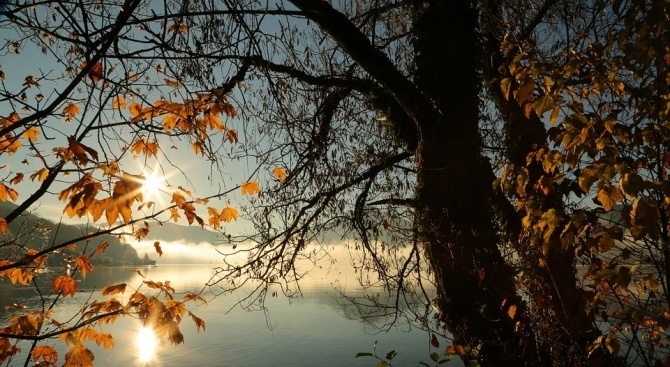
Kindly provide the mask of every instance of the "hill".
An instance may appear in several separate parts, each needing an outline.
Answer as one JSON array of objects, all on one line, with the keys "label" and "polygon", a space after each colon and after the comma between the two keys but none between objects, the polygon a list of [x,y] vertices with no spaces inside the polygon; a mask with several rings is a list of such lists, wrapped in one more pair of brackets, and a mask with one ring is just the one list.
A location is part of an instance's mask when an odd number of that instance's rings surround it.
[{"label": "hill", "polygon": [[[72,225],[53,222],[37,215],[39,210],[34,213],[25,213],[8,225],[8,232],[0,236],[0,258],[10,258],[13,250],[20,246],[36,249],[41,249],[79,237],[97,229],[89,225]],[[111,235],[102,235],[88,241],[78,241],[76,250],[66,250],[62,252],[62,256],[51,257],[48,262],[48,266],[63,266],[67,257],[81,254],[83,248],[89,254],[91,249],[97,248],[101,242],[106,241],[109,245],[104,253],[91,258],[91,263],[102,265],[140,265],[154,263],[150,260],[140,258],[136,250],[131,246],[122,242],[119,238]],[[4,201],[0,205],[0,217],[4,217],[18,206]]]}]

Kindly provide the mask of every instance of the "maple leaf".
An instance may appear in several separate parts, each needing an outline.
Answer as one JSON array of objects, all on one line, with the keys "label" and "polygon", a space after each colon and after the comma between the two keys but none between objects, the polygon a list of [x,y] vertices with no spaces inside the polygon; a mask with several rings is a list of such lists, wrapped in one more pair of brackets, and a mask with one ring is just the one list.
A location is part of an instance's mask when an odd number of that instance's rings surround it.
[{"label": "maple leaf", "polygon": [[71,122],[75,115],[79,113],[80,109],[79,106],[71,102],[66,106],[65,106],[62,112],[62,113],[66,118],[66,122]]},{"label": "maple leaf", "polygon": [[238,141],[237,133],[236,130],[228,130],[226,133],[226,138],[232,143],[237,143]]},{"label": "maple leaf", "polygon": [[118,96],[113,98],[112,107],[115,109],[119,109],[119,110],[124,108],[126,104],[125,99],[124,97]]},{"label": "maple leaf", "polygon": [[18,192],[2,183],[0,183],[0,202],[5,202],[9,199],[10,199],[15,202],[18,198]]},{"label": "maple leaf", "polygon": [[170,208],[170,220],[172,220],[176,223],[177,223],[180,217],[180,215],[177,209],[177,208],[172,207],[174,208]]},{"label": "maple leaf", "polygon": [[182,22],[180,21],[174,23],[167,29],[170,31],[176,34],[177,33],[187,33],[188,31],[188,26]]},{"label": "maple leaf", "polygon": [[23,146],[16,137],[15,138],[13,134],[9,133],[0,138],[0,154],[6,151],[11,156]]},{"label": "maple leaf", "polygon": [[164,83],[169,86],[173,88],[181,88],[182,86],[182,84],[180,82],[171,80],[166,78],[164,78]]},{"label": "maple leaf", "polygon": [[9,270],[9,275],[8,275],[12,284],[18,284],[27,285],[31,282],[33,277],[33,273],[30,269],[24,268],[16,268]]},{"label": "maple leaf", "polygon": [[7,222],[5,218],[0,217],[0,234],[5,233],[7,230],[8,226]]},{"label": "maple leaf", "polygon": [[196,141],[192,143],[192,148],[195,153],[195,154],[199,154],[204,155],[204,153],[202,147],[202,142],[199,140]]},{"label": "maple leaf", "polygon": [[[99,81],[104,77],[103,73],[102,64],[99,60],[97,63],[95,63],[89,72],[88,77],[94,82],[92,83],[96,83]],[[88,62],[89,61],[85,61],[79,66],[83,69],[87,66]]]},{"label": "maple leaf", "polygon": [[19,172],[19,173],[16,174],[14,178],[10,181],[12,185],[16,185],[18,184],[23,180],[24,174]]},{"label": "maple leaf", "polygon": [[169,114],[164,117],[163,122],[163,129],[166,130],[170,130],[175,128],[176,127],[179,116],[178,116],[174,114]]},{"label": "maple leaf", "polygon": [[98,246],[94,252],[96,254],[100,254],[104,253],[109,245],[110,244],[106,241],[102,241]]},{"label": "maple leaf", "polygon": [[153,244],[156,251],[159,255],[159,257],[163,255],[162,254],[163,252],[159,241],[155,241],[154,244]]},{"label": "maple leaf", "polygon": [[77,345],[70,349],[66,354],[65,359],[65,363],[63,367],[93,367],[94,354],[87,348],[81,345]]},{"label": "maple leaf", "polygon": [[38,128],[34,126],[23,132],[23,135],[24,139],[31,141],[37,141],[40,132]]},{"label": "maple leaf", "polygon": [[133,117],[138,117],[142,112],[142,108],[140,104],[136,102],[132,102],[128,107],[129,111]]},{"label": "maple leaf", "polygon": [[86,255],[81,255],[75,260],[75,264],[79,269],[83,277],[84,276],[85,276],[87,272],[91,272],[93,271],[93,267],[88,258]]},{"label": "maple leaf", "polygon": [[123,283],[120,284],[108,286],[103,287],[101,291],[103,295],[112,295],[125,292],[127,284]]},{"label": "maple leaf", "polygon": [[254,181],[250,181],[241,184],[241,189],[242,195],[249,195],[251,196],[255,194],[260,192],[260,189],[258,183]]},{"label": "maple leaf", "polygon": [[40,365],[55,366],[58,359],[58,353],[53,347],[44,345],[45,346],[37,346],[30,352],[34,362],[38,362],[41,358],[45,364],[37,364]]},{"label": "maple leaf", "polygon": [[71,277],[66,275],[62,275],[55,278],[52,283],[54,293],[62,292],[63,297],[69,295],[73,298],[76,292],[77,285],[76,281]]},{"label": "maple leaf", "polygon": [[273,176],[283,183],[286,179],[286,175],[285,171],[281,168],[279,167],[275,167],[273,170]]},{"label": "maple leaf", "polygon": [[84,166],[86,166],[89,160],[87,154],[90,155],[93,160],[98,160],[98,155],[97,151],[77,141],[75,137],[71,136],[67,138],[68,142],[68,148],[70,149],[77,159]]},{"label": "maple leaf", "polygon": [[114,346],[115,342],[111,334],[105,333],[99,333],[95,336],[94,340],[95,342],[98,346],[102,345],[105,350],[112,348]]},{"label": "maple leaf", "polygon": [[238,213],[236,209],[231,207],[227,207],[222,210],[221,215],[221,219],[225,221],[226,222],[230,222],[233,220],[237,220],[238,216]]}]

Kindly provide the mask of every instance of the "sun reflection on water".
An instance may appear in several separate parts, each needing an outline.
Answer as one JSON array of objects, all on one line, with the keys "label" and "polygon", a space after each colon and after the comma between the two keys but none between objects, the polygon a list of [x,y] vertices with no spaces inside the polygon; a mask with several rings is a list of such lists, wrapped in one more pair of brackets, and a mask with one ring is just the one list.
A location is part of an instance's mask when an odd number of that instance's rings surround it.
[{"label": "sun reflection on water", "polygon": [[136,338],[136,343],[140,362],[146,364],[151,361],[155,358],[156,350],[158,345],[158,341],[152,329],[148,327],[143,327],[139,329]]}]

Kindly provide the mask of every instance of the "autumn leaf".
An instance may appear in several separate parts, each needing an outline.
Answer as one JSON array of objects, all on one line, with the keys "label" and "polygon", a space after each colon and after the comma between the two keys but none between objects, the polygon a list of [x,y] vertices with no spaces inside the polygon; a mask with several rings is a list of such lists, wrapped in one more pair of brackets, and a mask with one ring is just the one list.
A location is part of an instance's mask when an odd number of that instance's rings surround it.
[{"label": "autumn leaf", "polygon": [[[95,83],[96,83],[102,79],[104,75],[103,74],[102,64],[99,60],[98,62],[94,64],[90,71],[88,75],[91,80]],[[84,61],[80,66],[83,70],[88,64],[88,61]]]},{"label": "autumn leaf", "polygon": [[112,295],[120,293],[124,293],[126,288],[127,284],[123,283],[120,284],[108,286],[103,287],[101,291],[103,295]]},{"label": "autumn leaf", "polygon": [[15,190],[11,188],[0,182],[0,202],[5,202],[9,199],[10,199],[15,202],[18,198],[18,192]]},{"label": "autumn leaf", "polygon": [[170,79],[164,78],[164,83],[168,86],[169,86],[173,88],[181,88],[182,86],[180,82],[171,80]]},{"label": "autumn leaf", "polygon": [[438,348],[439,346],[439,342],[435,334],[431,334],[431,340],[430,342],[433,347]]},{"label": "autumn leaf", "polygon": [[132,102],[128,107],[129,111],[133,117],[138,117],[142,112],[142,108],[140,104],[136,102]]},{"label": "autumn leaf", "polygon": [[44,181],[48,176],[49,175],[49,171],[45,168],[43,168],[30,175],[30,180],[33,181],[36,179],[40,182]]},{"label": "autumn leaf", "polygon": [[260,189],[258,183],[254,181],[250,181],[241,184],[241,189],[242,195],[249,195],[251,196],[255,194],[260,192]]},{"label": "autumn leaf", "polygon": [[159,257],[163,255],[162,254],[163,252],[159,241],[155,241],[154,244],[153,244],[156,251],[159,255]]},{"label": "autumn leaf", "polygon": [[58,359],[58,353],[53,347],[49,346],[37,346],[30,352],[34,362],[38,362],[40,359],[45,363],[37,365],[55,366]]},{"label": "autumn leaf", "polygon": [[236,209],[231,207],[227,207],[222,210],[221,214],[221,218],[226,222],[230,222],[233,220],[237,220],[238,216],[238,213]]},{"label": "autumn leaf", "polygon": [[82,276],[85,276],[87,272],[91,272],[93,271],[93,267],[88,258],[86,255],[81,255],[75,260],[75,264],[77,268],[78,267],[80,271]]},{"label": "autumn leaf", "polygon": [[8,276],[13,284],[18,284],[27,285],[31,282],[33,277],[33,273],[30,269],[26,268],[17,268],[9,270]]},{"label": "autumn leaf", "polygon": [[93,367],[94,354],[87,348],[81,345],[77,345],[79,346],[75,346],[68,351],[65,357],[65,363],[63,367]]},{"label": "autumn leaf", "polygon": [[75,279],[69,276],[61,275],[54,279],[52,283],[54,293],[58,293],[61,292],[64,297],[68,295],[72,297],[76,294],[76,290],[77,286]]},{"label": "autumn leaf", "polygon": [[23,181],[24,174],[19,172],[19,173],[16,174],[14,178],[12,178],[10,182],[11,182],[12,185],[16,185]]},{"label": "autumn leaf", "polygon": [[507,314],[510,319],[514,320],[516,314],[517,308],[517,306],[515,305],[511,305],[508,309]]},{"label": "autumn leaf", "polygon": [[615,205],[624,199],[624,194],[620,187],[617,186],[605,185],[598,191],[597,198],[606,212],[608,212],[613,209]]},{"label": "autumn leaf", "polygon": [[194,314],[189,311],[189,314],[194,322],[196,326],[197,330],[199,333],[201,326],[204,332],[205,330],[205,321],[200,318],[196,317]]},{"label": "autumn leaf", "polygon": [[5,218],[0,217],[0,234],[7,232],[8,224]]},{"label": "autumn leaf", "polygon": [[204,155],[204,153],[202,147],[202,142],[199,140],[197,140],[192,143],[192,148],[195,153],[195,154],[199,154]]},{"label": "autumn leaf", "polygon": [[24,140],[25,139],[31,141],[37,141],[40,132],[38,128],[34,126],[32,126],[23,133]]},{"label": "autumn leaf", "polygon": [[89,161],[87,154],[90,155],[93,160],[97,161],[98,157],[97,151],[77,141],[75,137],[71,136],[67,138],[69,146],[68,146],[77,159],[82,165],[82,166],[86,166]]},{"label": "autumn leaf", "polygon": [[281,168],[279,167],[275,167],[273,170],[273,176],[283,183],[286,179],[286,175],[285,171]]},{"label": "autumn leaf", "polygon": [[656,278],[652,273],[649,273],[649,274],[642,278],[644,286],[655,292],[657,292],[659,288],[659,282]]},{"label": "autumn leaf", "polygon": [[96,254],[100,254],[104,253],[109,245],[110,244],[106,241],[102,241],[98,246],[94,252]]},{"label": "autumn leaf", "polygon": [[125,100],[123,97],[117,96],[118,97],[114,97],[112,104],[113,108],[115,109],[119,109],[119,110],[124,108],[126,104]]},{"label": "autumn leaf", "polygon": [[228,130],[226,133],[226,138],[232,143],[237,143],[238,141],[237,133],[236,130]]},{"label": "autumn leaf", "polygon": [[561,109],[557,106],[555,106],[552,110],[549,121],[550,125],[554,125],[555,124],[559,114],[560,110]]},{"label": "autumn leaf", "polygon": [[74,117],[74,116],[78,114],[80,110],[79,106],[71,102],[66,106],[65,106],[62,112],[62,113],[66,118],[66,122],[71,122]]}]

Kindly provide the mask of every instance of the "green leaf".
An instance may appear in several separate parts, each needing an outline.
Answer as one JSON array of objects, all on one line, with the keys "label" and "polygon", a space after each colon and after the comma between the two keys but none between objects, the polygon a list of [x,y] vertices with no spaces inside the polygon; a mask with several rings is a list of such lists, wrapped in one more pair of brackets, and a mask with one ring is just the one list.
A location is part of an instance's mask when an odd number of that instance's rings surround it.
[{"label": "green leaf", "polygon": [[430,354],[430,358],[435,362],[437,362],[439,359],[440,355],[438,353],[434,352]]},{"label": "green leaf", "polygon": [[381,362],[377,363],[376,367],[389,367],[389,364],[385,361],[379,361]]},{"label": "green leaf", "polygon": [[364,352],[360,352],[358,353],[357,353],[355,357],[357,358],[362,357],[370,357],[374,355],[371,353]]}]

